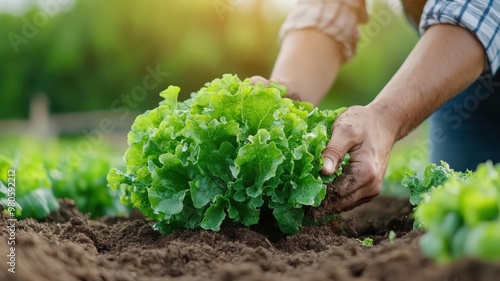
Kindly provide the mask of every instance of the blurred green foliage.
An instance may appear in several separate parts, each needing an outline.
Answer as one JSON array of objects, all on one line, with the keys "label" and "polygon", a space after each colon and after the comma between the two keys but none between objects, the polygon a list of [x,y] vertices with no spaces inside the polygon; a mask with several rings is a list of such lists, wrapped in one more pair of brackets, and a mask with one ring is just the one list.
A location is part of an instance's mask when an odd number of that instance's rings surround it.
[{"label": "blurred green foliage", "polygon": [[[120,192],[114,191],[108,188],[106,176],[111,167],[123,166],[121,159],[121,150],[107,142],[82,150],[82,147],[89,144],[88,139],[82,137],[70,138],[48,139],[44,140],[32,137],[19,136],[0,137],[0,181],[6,182],[7,172],[2,169],[8,163],[8,168],[13,167],[17,169],[16,176],[16,199],[23,211],[17,215],[21,218],[32,217],[43,220],[49,213],[59,209],[59,205],[55,198],[69,198],[74,200],[77,207],[83,214],[90,213],[92,218],[99,217],[106,215],[113,216],[124,216],[130,211],[119,202]],[[2,193],[0,189],[0,203],[5,204]]]},{"label": "blurred green foliage", "polygon": [[[269,75],[279,47],[277,38],[278,30],[286,14],[264,0],[240,1],[218,0],[199,0],[183,1],[145,0],[141,1],[127,0],[75,0],[66,2],[70,6],[34,7],[22,15],[0,14],[0,62],[0,94],[2,98],[0,119],[27,117],[30,97],[40,92],[46,93],[51,101],[51,111],[56,112],[79,111],[114,108],[127,103],[124,97],[130,96],[137,87],[145,86],[143,80],[153,69],[163,73],[160,79],[152,80],[152,86],[127,106],[132,109],[143,110],[154,107],[159,101],[158,93],[171,84],[179,85],[187,93],[198,89],[206,82],[225,73],[236,73],[242,78],[257,74],[265,76]],[[418,37],[401,16],[394,13],[388,6],[378,1],[373,9],[370,23],[362,29],[362,48],[356,58],[344,67],[340,76],[330,95],[321,106],[330,108],[355,104],[365,104],[373,98],[396,70]],[[377,15],[381,11],[389,12],[389,17]]]},{"label": "blurred green foliage", "polygon": [[[0,14],[0,36],[7,39],[0,46],[0,90],[6,110],[0,110],[0,117],[27,117],[29,97],[39,92],[45,92],[51,100],[51,107],[53,112],[79,111],[94,109],[108,109],[114,106],[113,102],[125,95],[129,95],[135,87],[144,85],[143,79],[149,74],[151,69],[162,72],[161,81],[151,80],[147,98],[139,100],[129,107],[141,109],[153,108],[159,101],[158,93],[172,83],[179,85],[189,92],[198,89],[206,82],[227,72],[238,73],[241,77],[267,71],[277,48],[276,36],[282,17],[267,18],[260,12],[259,1],[249,10],[239,12],[230,7],[225,11],[216,11],[212,1],[116,0],[101,1],[95,0],[76,1],[72,8],[52,15],[42,8],[34,8],[19,17],[8,14]],[[46,24],[38,19],[48,15]]]}]

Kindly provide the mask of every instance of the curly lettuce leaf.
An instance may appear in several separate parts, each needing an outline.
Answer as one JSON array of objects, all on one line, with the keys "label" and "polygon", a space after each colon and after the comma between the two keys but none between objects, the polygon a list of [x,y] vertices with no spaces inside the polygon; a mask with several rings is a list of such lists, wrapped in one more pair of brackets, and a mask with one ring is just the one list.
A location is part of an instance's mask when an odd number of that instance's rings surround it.
[{"label": "curly lettuce leaf", "polygon": [[428,164],[426,167],[422,177],[420,177],[417,173],[413,171],[407,172],[401,182],[403,186],[409,189],[410,193],[410,203],[415,206],[419,204],[422,200],[422,196],[428,192],[433,188],[437,187],[443,184],[450,179],[464,180],[471,172],[462,173],[462,172],[455,171],[449,167],[448,163],[441,161],[441,165],[432,164]]},{"label": "curly lettuce leaf", "polygon": [[[0,177],[0,202],[4,207],[11,206],[10,198],[15,200],[15,213],[16,217],[21,219],[31,217],[37,219],[42,219],[52,212],[59,209],[59,204],[52,192],[52,183],[45,168],[41,154],[37,153],[32,153],[29,158],[19,154],[17,158],[19,161],[13,161],[4,156],[0,155],[0,170],[2,174]],[[8,181],[7,172],[10,169],[16,169],[15,179],[15,183]]]},{"label": "curly lettuce leaf", "polygon": [[125,153],[126,171],[112,169],[108,175],[108,183],[111,188],[122,191],[122,202],[138,208],[146,215],[156,221],[155,228],[165,234],[180,228],[201,228],[218,231],[223,221],[228,219],[247,225],[258,223],[262,207],[270,208],[282,232],[289,234],[297,232],[302,224],[304,216],[304,206],[318,206],[326,195],[325,183],[333,180],[338,174],[331,177],[323,177],[319,175],[322,163],[321,153],[331,136],[329,130],[341,111],[321,111],[309,104],[284,98],[287,89],[276,83],[252,85],[249,79],[242,81],[235,75],[225,75],[220,79],[215,79],[183,102],[176,101],[180,88],[171,86],[160,94],[164,99],[157,108],[148,111],[137,117],[128,135],[129,147]]},{"label": "curly lettuce leaf", "polygon": [[465,174],[455,174],[440,185],[430,189],[428,193],[424,194],[421,201],[415,210],[415,218],[427,232],[421,239],[420,244],[423,253],[439,262],[446,262],[465,257],[473,257],[487,260],[500,261],[500,249],[497,245],[500,238],[500,164],[493,166],[491,162],[479,165],[476,171]]}]

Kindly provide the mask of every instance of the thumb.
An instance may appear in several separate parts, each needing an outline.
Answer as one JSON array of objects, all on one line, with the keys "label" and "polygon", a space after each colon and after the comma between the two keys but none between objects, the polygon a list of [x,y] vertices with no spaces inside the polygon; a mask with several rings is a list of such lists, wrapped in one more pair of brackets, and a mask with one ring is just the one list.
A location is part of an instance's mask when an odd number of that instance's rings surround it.
[{"label": "thumb", "polygon": [[344,156],[355,144],[354,140],[348,137],[349,134],[344,131],[343,129],[338,127],[332,131],[332,136],[327,146],[322,153],[322,157],[324,158],[324,162],[322,168],[322,174],[326,176],[331,176],[337,169],[339,162],[341,162]]}]

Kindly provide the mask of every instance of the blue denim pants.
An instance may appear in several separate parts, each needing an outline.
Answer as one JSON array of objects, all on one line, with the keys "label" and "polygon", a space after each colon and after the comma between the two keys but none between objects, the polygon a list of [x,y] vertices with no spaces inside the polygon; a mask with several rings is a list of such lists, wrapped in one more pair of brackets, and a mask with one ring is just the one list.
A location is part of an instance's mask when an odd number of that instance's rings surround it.
[{"label": "blue denim pants", "polygon": [[479,163],[491,160],[495,163],[500,163],[500,71],[493,77],[480,78],[465,90],[442,106],[430,117],[430,128],[429,137],[431,162],[438,163],[442,160],[448,162],[453,169],[462,171],[475,169]]}]

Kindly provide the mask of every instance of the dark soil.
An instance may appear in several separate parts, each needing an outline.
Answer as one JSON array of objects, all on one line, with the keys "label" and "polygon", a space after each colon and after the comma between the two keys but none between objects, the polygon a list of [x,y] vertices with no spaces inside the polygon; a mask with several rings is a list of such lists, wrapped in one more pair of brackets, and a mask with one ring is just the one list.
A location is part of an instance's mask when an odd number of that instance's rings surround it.
[{"label": "dark soil", "polygon": [[[77,280],[239,280],[282,280],[395,281],[406,280],[445,281],[500,280],[500,264],[491,264],[475,260],[462,260],[449,265],[439,265],[423,257],[418,248],[419,232],[411,231],[412,221],[410,216],[411,208],[406,200],[381,197],[344,215],[333,223],[320,227],[314,226],[304,227],[300,233],[286,238],[264,226],[248,228],[233,224],[225,225],[220,233],[198,230],[184,230],[163,236],[152,230],[152,224],[139,216],[132,219],[106,218],[91,220],[77,211],[72,201],[61,201],[62,209],[43,222],[28,219],[17,223],[16,246],[16,274],[7,271],[7,220],[3,216],[0,221],[2,241],[0,245],[0,280],[31,280],[35,281],[56,280],[70,281]],[[354,238],[362,239],[366,237],[374,238],[375,246],[368,248]],[[397,237],[392,245],[387,239],[389,230],[395,230]]]}]

